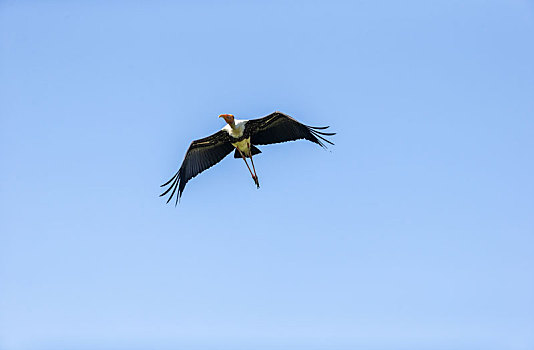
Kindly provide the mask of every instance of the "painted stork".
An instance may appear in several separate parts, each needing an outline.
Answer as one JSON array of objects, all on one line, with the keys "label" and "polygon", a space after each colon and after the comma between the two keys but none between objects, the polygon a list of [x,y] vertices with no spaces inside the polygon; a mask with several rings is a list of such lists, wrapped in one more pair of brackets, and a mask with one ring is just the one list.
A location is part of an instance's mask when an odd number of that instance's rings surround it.
[{"label": "painted stork", "polygon": [[[247,120],[237,120],[230,114],[221,114],[218,118],[223,118],[227,124],[221,130],[210,136],[191,142],[181,166],[171,179],[160,187],[170,186],[159,196],[164,196],[171,191],[167,203],[172,199],[178,189],[176,196],[176,205],[181,197],[187,182],[196,176],[219,162],[235,149],[234,158],[243,159],[257,187],[260,187],[253,160],[253,156],[262,152],[255,146],[305,139],[326,148],[324,142],[334,145],[331,141],[327,140],[324,136],[331,136],[336,134],[319,131],[329,127],[315,127],[304,125],[291,117],[280,112],[274,112],[262,118]],[[248,164],[246,158],[250,158],[252,170]]]}]

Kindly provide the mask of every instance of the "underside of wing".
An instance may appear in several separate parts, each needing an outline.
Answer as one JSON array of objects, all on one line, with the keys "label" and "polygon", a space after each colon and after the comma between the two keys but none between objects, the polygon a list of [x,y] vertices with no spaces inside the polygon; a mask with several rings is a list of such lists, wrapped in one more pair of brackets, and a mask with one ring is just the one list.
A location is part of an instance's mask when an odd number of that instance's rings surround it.
[{"label": "underside of wing", "polygon": [[245,134],[251,137],[251,143],[257,145],[262,145],[293,141],[301,139],[305,139],[326,148],[325,142],[332,145],[334,144],[325,137],[335,135],[335,133],[329,133],[321,131],[329,127],[313,127],[301,123],[289,116],[279,112],[275,112],[265,117],[251,120],[246,123]]},{"label": "underside of wing", "polygon": [[167,204],[173,197],[178,189],[176,200],[177,203],[183,192],[187,182],[202,172],[208,169],[219,162],[225,157],[232,152],[234,148],[230,142],[230,138],[227,132],[222,130],[214,134],[205,138],[193,141],[187,151],[183,162],[180,168],[172,178],[160,187],[170,186],[159,196],[164,196],[170,192]]}]

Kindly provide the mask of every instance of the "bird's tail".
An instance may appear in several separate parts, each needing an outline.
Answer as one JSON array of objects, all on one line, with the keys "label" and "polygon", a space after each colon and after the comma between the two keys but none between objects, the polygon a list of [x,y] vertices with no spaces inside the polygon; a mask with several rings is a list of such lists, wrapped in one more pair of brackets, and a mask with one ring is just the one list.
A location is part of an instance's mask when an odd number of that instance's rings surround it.
[{"label": "bird's tail", "polygon": [[[251,148],[251,152],[252,156],[256,155],[257,154],[262,153],[258,148],[253,145],[251,145],[250,148]],[[236,149],[234,154],[234,158],[239,159],[241,159],[242,158],[237,148]]]}]

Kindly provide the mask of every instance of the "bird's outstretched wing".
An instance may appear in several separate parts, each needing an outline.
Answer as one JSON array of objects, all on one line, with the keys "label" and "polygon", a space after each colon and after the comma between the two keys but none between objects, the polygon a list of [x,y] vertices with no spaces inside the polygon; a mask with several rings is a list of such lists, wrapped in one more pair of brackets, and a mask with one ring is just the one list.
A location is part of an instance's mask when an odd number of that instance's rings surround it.
[{"label": "bird's outstretched wing", "polygon": [[231,143],[230,135],[225,131],[222,130],[214,134],[205,138],[193,141],[187,151],[181,167],[174,176],[160,187],[170,186],[159,196],[164,196],[172,190],[167,203],[172,199],[177,189],[176,202],[177,203],[183,192],[187,182],[196,176],[219,162],[230,153],[234,148]]},{"label": "bird's outstretched wing", "polygon": [[336,133],[328,133],[320,131],[329,127],[313,127],[301,123],[289,116],[279,112],[275,112],[262,118],[253,119],[246,122],[244,134],[251,137],[251,143],[255,145],[262,145],[292,141],[300,139],[305,139],[320,145],[326,149],[324,142],[333,145],[333,143],[325,138],[325,136],[332,136]]}]

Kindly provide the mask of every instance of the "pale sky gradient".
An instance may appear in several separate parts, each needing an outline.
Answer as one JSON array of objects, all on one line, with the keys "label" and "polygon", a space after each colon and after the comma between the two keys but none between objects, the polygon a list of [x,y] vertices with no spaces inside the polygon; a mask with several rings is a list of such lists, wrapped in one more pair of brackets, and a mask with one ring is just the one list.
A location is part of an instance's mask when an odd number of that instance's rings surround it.
[{"label": "pale sky gradient", "polygon": [[[168,350],[172,349],[435,350],[534,350],[534,5],[527,1],[265,1],[51,1],[0,0],[0,350]],[[242,161],[229,157],[189,183],[177,208],[158,198],[160,187],[178,168],[189,143],[224,127],[217,114],[230,113],[241,119],[260,117],[278,109],[310,125],[330,125],[338,134],[329,152],[305,142],[260,147],[263,152],[255,161],[262,187],[257,191]]]}]

